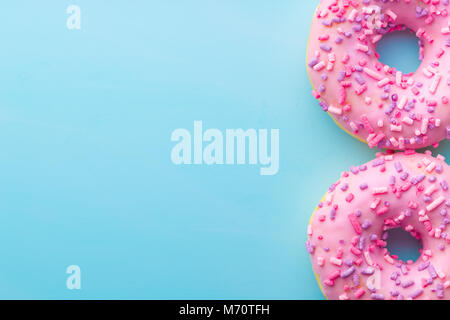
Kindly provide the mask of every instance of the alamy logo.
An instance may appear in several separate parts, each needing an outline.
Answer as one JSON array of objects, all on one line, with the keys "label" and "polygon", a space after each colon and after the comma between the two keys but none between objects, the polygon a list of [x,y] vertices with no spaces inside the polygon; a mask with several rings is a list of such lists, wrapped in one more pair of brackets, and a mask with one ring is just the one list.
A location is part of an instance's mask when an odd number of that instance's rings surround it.
[{"label": "alamy logo", "polygon": [[71,275],[66,279],[66,287],[70,290],[76,289],[79,290],[81,289],[81,270],[79,266],[77,265],[71,265],[67,267],[66,272],[66,273]]},{"label": "alamy logo", "polygon": [[188,130],[180,128],[173,131],[171,137],[171,142],[178,142],[173,148],[171,154],[171,159],[174,164],[179,165],[200,165],[204,164],[209,165],[240,165],[247,164],[261,166],[260,171],[260,175],[276,175],[279,170],[279,129],[270,129],[270,142],[268,129],[249,129],[244,131],[243,129],[226,129],[225,134],[221,131],[217,129],[209,129],[203,131],[203,121],[194,121],[193,134]]},{"label": "alamy logo", "polygon": [[67,18],[66,25],[69,30],[80,30],[81,28],[81,10],[79,6],[75,5],[70,5],[67,9],[66,11],[70,16]]}]

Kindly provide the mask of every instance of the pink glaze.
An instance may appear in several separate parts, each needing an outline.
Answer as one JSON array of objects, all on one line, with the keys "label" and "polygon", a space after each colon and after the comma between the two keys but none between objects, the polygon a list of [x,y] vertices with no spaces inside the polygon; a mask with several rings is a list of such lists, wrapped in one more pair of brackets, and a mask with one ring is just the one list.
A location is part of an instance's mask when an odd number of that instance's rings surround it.
[{"label": "pink glaze", "polygon": [[[370,147],[378,146],[396,150],[415,149],[435,144],[446,138],[450,140],[450,35],[449,0],[321,0],[313,21],[307,56],[309,74],[314,88],[313,95],[318,99],[323,110],[328,112],[345,130],[368,142]],[[420,40],[420,54],[422,63],[416,73],[404,74],[379,62],[376,50],[376,44],[385,33],[406,28],[415,31]]]},{"label": "pink glaze", "polygon": [[[450,233],[447,235],[446,227],[450,222],[450,191],[447,183],[450,179],[450,169],[442,156],[432,157],[429,151],[422,155],[410,151],[405,153],[385,154],[378,154],[376,159],[362,166],[352,167],[350,171],[343,173],[340,180],[330,188],[324,201],[320,203],[311,220],[306,247],[311,256],[314,270],[323,288],[324,294],[331,299],[450,299],[450,262]],[[386,248],[385,231],[393,228],[403,228],[422,241],[423,249],[420,258],[415,262],[403,262],[390,255]]]}]

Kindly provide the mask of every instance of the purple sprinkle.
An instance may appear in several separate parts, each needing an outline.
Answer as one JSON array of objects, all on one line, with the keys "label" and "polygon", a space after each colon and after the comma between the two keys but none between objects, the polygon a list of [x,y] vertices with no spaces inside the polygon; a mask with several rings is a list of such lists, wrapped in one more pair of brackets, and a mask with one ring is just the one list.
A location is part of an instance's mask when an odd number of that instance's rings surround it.
[{"label": "purple sprinkle", "polygon": [[319,63],[319,60],[316,58],[312,60],[308,63],[309,67],[313,68],[313,67]]},{"label": "purple sprinkle", "polygon": [[351,266],[353,267],[348,268],[348,269],[341,273],[341,278],[346,278],[353,274],[355,270],[355,267]]},{"label": "purple sprinkle", "polygon": [[364,85],[366,82],[362,76],[358,74],[355,74],[355,80],[359,83],[357,84]]},{"label": "purple sprinkle", "polygon": [[384,164],[385,163],[384,159],[380,158],[381,159],[374,160],[372,164],[372,167],[376,167]]},{"label": "purple sprinkle", "polygon": [[360,281],[359,277],[357,273],[354,273],[352,279],[355,286],[359,286],[360,282]]},{"label": "purple sprinkle", "polygon": [[397,271],[396,271],[392,273],[390,277],[390,279],[394,281],[397,280],[400,275]]},{"label": "purple sprinkle", "polygon": [[359,186],[361,190],[364,190],[368,188],[368,184],[367,183],[363,183]]},{"label": "purple sprinkle", "polygon": [[365,220],[361,226],[364,230],[365,230],[371,227],[371,222],[369,220]]},{"label": "purple sprinkle", "polygon": [[372,299],[375,300],[383,300],[385,299],[383,295],[381,294],[379,294],[373,293],[371,296]]},{"label": "purple sprinkle", "polygon": [[403,173],[402,173],[401,177],[400,175],[401,180],[405,181],[408,177],[410,175],[406,172],[405,172]]},{"label": "purple sprinkle", "polygon": [[360,32],[362,30],[362,26],[360,25],[354,25],[352,29],[353,29],[354,32]]},{"label": "purple sprinkle", "polygon": [[409,280],[407,281],[402,283],[402,287],[405,288],[407,288],[413,285],[414,285],[415,282],[413,280]]},{"label": "purple sprinkle", "polygon": [[400,162],[395,162],[395,169],[396,169],[398,173],[402,172],[403,170],[402,166]]},{"label": "purple sprinkle", "polygon": [[362,270],[361,273],[365,275],[370,275],[374,274],[375,270],[375,269],[371,267],[367,267],[367,268]]},{"label": "purple sprinkle", "polygon": [[313,254],[315,250],[315,246],[310,243],[310,241],[307,241],[306,244],[306,249],[309,254]]},{"label": "purple sprinkle", "polygon": [[326,26],[331,27],[332,26],[332,22],[328,20],[323,20],[322,23],[325,27]]},{"label": "purple sprinkle", "polygon": [[437,274],[433,266],[432,267],[431,263],[428,269],[428,271],[430,275],[433,278],[431,279],[435,279],[437,278]]},{"label": "purple sprinkle", "polygon": [[334,210],[333,208],[330,213],[330,218],[331,220],[335,220],[336,212],[335,208]]},{"label": "purple sprinkle", "polygon": [[421,295],[423,292],[423,290],[421,289],[417,289],[417,290],[413,292],[413,293],[409,295],[412,299],[414,299]]},{"label": "purple sprinkle", "polygon": [[395,177],[396,176],[390,176],[389,181],[389,183],[392,187],[393,184],[394,186],[396,181]]},{"label": "purple sprinkle", "polygon": [[360,250],[364,250],[365,246],[365,237],[361,236],[358,243],[358,249]]},{"label": "purple sprinkle", "polygon": [[400,268],[403,275],[407,275],[408,274],[408,270],[405,264],[402,264]]},{"label": "purple sprinkle", "polygon": [[329,45],[325,44],[321,44],[320,47],[323,51],[328,52],[330,52],[332,49],[333,48]]},{"label": "purple sprinkle", "polygon": [[422,263],[422,264],[418,266],[418,270],[421,271],[422,271],[428,268],[430,264],[430,262],[426,262]]}]

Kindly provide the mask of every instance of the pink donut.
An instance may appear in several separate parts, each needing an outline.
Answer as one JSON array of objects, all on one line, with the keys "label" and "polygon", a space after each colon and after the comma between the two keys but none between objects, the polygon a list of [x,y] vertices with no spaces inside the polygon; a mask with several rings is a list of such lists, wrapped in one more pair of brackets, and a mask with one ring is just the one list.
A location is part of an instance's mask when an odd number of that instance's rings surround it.
[{"label": "pink donut", "polygon": [[[450,37],[449,0],[321,0],[313,21],[307,54],[308,72],[314,88],[313,95],[318,99],[323,110],[329,113],[344,130],[361,140],[366,141],[371,148],[375,146],[398,150],[416,149],[436,144],[445,138],[450,139]],[[376,52],[376,44],[384,34],[403,28],[408,28],[414,31],[420,40],[420,51],[421,65],[415,73],[405,74],[381,63]]]},{"label": "pink donut", "polygon": [[[435,158],[428,152],[421,154],[409,151],[402,153],[378,154],[376,159],[364,165],[351,168],[349,172],[344,172],[339,181],[332,186],[313,214],[308,230],[307,250],[311,256],[314,271],[325,296],[330,299],[438,299],[450,299],[450,233],[445,230],[450,221],[450,193],[449,189],[450,171],[442,156]],[[386,231],[394,228],[402,228],[421,240],[423,247],[420,258],[415,262],[404,262],[389,253],[386,247]]]}]

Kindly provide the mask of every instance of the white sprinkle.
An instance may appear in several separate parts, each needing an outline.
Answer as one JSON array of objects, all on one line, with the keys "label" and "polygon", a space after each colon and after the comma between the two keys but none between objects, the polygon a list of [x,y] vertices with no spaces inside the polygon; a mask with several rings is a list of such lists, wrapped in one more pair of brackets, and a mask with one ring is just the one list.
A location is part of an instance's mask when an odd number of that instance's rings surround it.
[{"label": "white sprinkle", "polygon": [[328,111],[334,114],[338,115],[342,115],[342,109],[334,106],[332,104],[330,107],[329,105]]},{"label": "white sprinkle", "polygon": [[440,74],[436,74],[435,78],[433,80],[429,89],[430,93],[435,94],[439,85],[441,81],[442,77]]},{"label": "white sprinkle", "polygon": [[372,190],[372,194],[376,195],[383,194],[387,193],[388,192],[388,188],[386,187],[377,187],[379,188],[375,188]]},{"label": "white sprinkle", "polygon": [[435,200],[430,204],[426,207],[427,211],[429,211],[429,212],[433,210],[443,203],[445,201],[445,197],[441,196]]},{"label": "white sprinkle", "polygon": [[383,79],[383,77],[381,75],[374,71],[366,67],[362,70],[368,75],[374,79],[379,81]]},{"label": "white sprinkle", "polygon": [[402,80],[402,76],[403,76],[402,72],[398,71],[397,70],[396,77],[396,84],[399,86],[401,86]]},{"label": "white sprinkle", "polygon": [[412,125],[414,121],[410,118],[407,116],[405,116],[402,120],[402,122],[408,125]]},{"label": "white sprinkle", "polygon": [[326,66],[325,62],[322,61],[320,62],[312,68],[316,71],[319,71],[326,67]]},{"label": "white sprinkle", "polygon": [[342,260],[340,259],[334,258],[336,257],[331,257],[330,260],[331,263],[337,266],[341,266],[342,264]]},{"label": "white sprinkle", "polygon": [[432,173],[433,171],[436,167],[436,166],[435,162],[430,163],[427,167],[426,170],[428,173]]},{"label": "white sprinkle", "polygon": [[406,105],[408,101],[408,98],[405,96],[403,96],[400,100],[398,106],[398,107],[401,111]]}]

